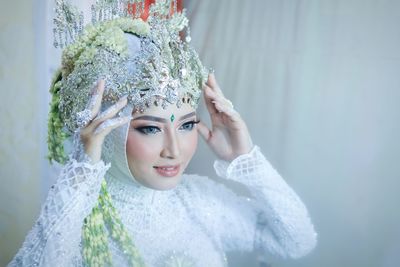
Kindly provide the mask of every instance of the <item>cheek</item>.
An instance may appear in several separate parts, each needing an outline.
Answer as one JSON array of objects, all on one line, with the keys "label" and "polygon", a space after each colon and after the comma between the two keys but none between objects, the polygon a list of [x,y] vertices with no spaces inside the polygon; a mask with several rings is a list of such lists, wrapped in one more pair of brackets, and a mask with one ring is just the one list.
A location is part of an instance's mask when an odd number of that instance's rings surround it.
[{"label": "cheek", "polygon": [[198,134],[196,130],[194,130],[184,139],[187,139],[183,143],[181,147],[184,154],[184,156],[187,160],[189,162],[196,150],[198,141]]},{"label": "cheek", "polygon": [[130,132],[128,135],[126,153],[127,153],[128,161],[132,163],[146,162],[151,163],[157,160],[160,152],[158,148],[157,141],[155,138],[150,138],[146,136],[143,136],[139,133]]}]

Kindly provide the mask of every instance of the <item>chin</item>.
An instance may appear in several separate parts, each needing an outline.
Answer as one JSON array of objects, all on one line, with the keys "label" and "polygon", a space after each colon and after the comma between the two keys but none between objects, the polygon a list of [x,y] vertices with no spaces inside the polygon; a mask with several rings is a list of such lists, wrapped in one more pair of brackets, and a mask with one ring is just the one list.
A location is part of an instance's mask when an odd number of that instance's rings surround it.
[{"label": "chin", "polygon": [[174,177],[161,177],[159,176],[155,177],[150,181],[149,182],[147,178],[146,181],[142,180],[138,180],[139,183],[146,187],[154,190],[163,191],[170,190],[174,188],[180,183],[182,176],[180,173],[179,175],[178,175]]}]

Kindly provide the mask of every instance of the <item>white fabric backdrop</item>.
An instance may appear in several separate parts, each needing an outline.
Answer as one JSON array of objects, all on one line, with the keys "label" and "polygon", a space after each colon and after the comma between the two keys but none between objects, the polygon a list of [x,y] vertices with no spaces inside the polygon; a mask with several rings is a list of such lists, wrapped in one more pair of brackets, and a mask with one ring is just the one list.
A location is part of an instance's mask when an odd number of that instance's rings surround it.
[{"label": "white fabric backdrop", "polygon": [[44,23],[45,6],[42,2],[38,3],[28,0],[0,1],[0,91],[1,95],[0,114],[0,177],[1,181],[0,194],[0,266],[5,266],[20,245],[27,232],[31,227],[39,211],[41,194],[41,180],[44,173],[44,153],[46,145],[44,139],[46,128],[46,121],[47,93],[39,94],[43,82],[44,73],[42,69],[45,51],[42,47],[44,32],[35,29],[43,29]]},{"label": "white fabric backdrop", "polygon": [[[293,261],[268,260],[274,266],[398,266],[400,259],[400,213],[396,205],[400,202],[400,166],[397,162],[400,145],[397,139],[400,133],[400,106],[400,1],[352,0],[348,1],[276,0],[238,1],[186,0],[184,5],[188,8],[191,24],[192,41],[206,64],[215,68],[217,78],[223,90],[248,123],[255,143],[259,145],[270,160],[300,195],[309,209],[319,235],[318,249],[304,259]],[[202,146],[190,171],[212,174],[210,153]],[[206,117],[203,108],[202,117]]]}]

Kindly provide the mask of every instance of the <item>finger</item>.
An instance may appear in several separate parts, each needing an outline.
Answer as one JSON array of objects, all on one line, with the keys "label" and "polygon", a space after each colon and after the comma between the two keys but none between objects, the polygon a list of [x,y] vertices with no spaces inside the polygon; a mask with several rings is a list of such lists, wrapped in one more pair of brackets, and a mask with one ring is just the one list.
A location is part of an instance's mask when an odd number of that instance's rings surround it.
[{"label": "finger", "polygon": [[201,136],[205,139],[204,140],[208,141],[211,136],[211,131],[209,129],[204,123],[200,121],[197,125],[197,127],[196,127]]},{"label": "finger", "polygon": [[228,117],[232,122],[236,122],[240,120],[240,116],[239,113],[228,104],[224,104],[220,102],[214,101],[213,103],[220,114],[221,113],[222,113],[228,116]]},{"label": "finger", "polygon": [[[229,100],[222,96],[218,95],[214,92],[209,89],[206,88],[206,93],[209,98],[206,102],[208,104],[207,108],[212,111],[210,112],[211,120],[213,124],[218,123],[219,120],[222,119],[222,121],[226,121],[226,119],[230,120],[231,122],[235,122],[240,121],[240,115],[233,108],[232,104]],[[225,117],[218,116],[221,114],[225,115],[223,116]],[[213,115],[217,114],[217,116]]]},{"label": "finger", "polygon": [[206,96],[210,98],[212,103],[212,101],[218,101],[224,103],[230,103],[229,105],[231,105],[231,102],[222,94],[220,94],[216,92],[210,88],[211,87],[205,86],[211,89],[205,90]]},{"label": "finger", "polygon": [[101,123],[96,129],[94,133],[96,135],[104,135],[104,136],[111,132],[112,130],[121,126],[129,122],[132,118],[132,116],[128,116],[124,117],[118,117],[111,119],[109,119]]},{"label": "finger", "polygon": [[94,119],[100,111],[103,94],[104,93],[105,81],[101,79],[101,80],[98,81],[92,90],[91,97],[87,105],[86,109],[90,110],[91,112],[91,119]]},{"label": "finger", "polygon": [[212,91],[208,90],[206,92],[207,98],[208,96],[210,101],[215,107],[215,103],[220,103],[220,105],[226,106],[230,108],[233,108],[232,102],[226,98],[220,95],[219,95]]},{"label": "finger", "polygon": [[100,125],[105,120],[113,118],[114,116],[126,106],[127,102],[127,96],[125,96],[120,99],[119,99],[117,103],[108,108],[97,116],[93,121],[90,126],[93,129]]},{"label": "finger", "polygon": [[210,97],[211,102],[219,102],[225,104],[231,103],[228,99],[223,96],[220,95],[215,93],[216,92],[211,91],[208,96]]},{"label": "finger", "polygon": [[206,83],[211,89],[218,94],[219,94],[223,95],[222,91],[219,86],[216,80],[215,75],[214,73],[210,73],[208,77],[208,79]]},{"label": "finger", "polygon": [[211,102],[216,99],[214,98],[216,97],[214,92],[213,92],[211,88],[206,85],[204,89],[204,98],[207,109],[210,114],[211,115],[212,115],[218,112],[215,107],[213,103]]}]

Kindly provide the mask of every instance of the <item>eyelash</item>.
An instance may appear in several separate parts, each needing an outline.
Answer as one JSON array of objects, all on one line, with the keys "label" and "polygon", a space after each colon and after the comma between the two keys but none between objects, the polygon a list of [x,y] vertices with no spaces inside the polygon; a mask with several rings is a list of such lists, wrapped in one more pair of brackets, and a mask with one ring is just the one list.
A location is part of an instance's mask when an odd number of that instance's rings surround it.
[{"label": "eyelash", "polygon": [[[152,135],[162,131],[161,130],[159,127],[155,126],[141,126],[143,127],[138,127],[134,129],[145,135]],[[185,131],[192,131],[194,127],[194,125],[199,123],[201,121],[194,121],[194,120],[185,123],[181,125],[179,129],[181,129]],[[188,126],[189,126],[189,128],[185,128]]]}]

